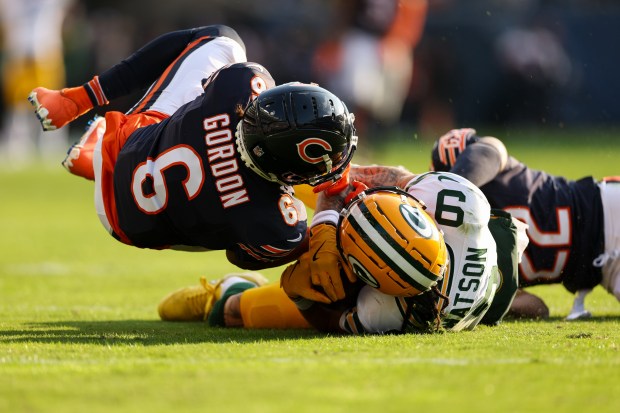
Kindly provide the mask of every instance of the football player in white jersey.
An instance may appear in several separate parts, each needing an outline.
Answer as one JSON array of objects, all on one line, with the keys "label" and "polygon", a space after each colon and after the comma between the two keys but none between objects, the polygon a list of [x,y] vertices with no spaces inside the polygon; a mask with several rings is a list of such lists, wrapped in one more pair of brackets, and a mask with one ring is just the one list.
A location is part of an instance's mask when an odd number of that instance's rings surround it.
[{"label": "football player in white jersey", "polygon": [[[283,289],[274,284],[258,288],[247,283],[244,291],[227,288],[234,278],[225,278],[224,282],[179,290],[165,298],[160,305],[160,316],[166,320],[205,319],[212,325],[258,328],[314,327],[325,332],[380,333],[399,331],[432,331],[438,329],[456,331],[474,328],[478,323],[495,324],[501,320],[510,306],[517,287],[516,276],[518,257],[524,246],[517,247],[517,228],[507,214],[493,215],[486,199],[476,187],[465,179],[451,173],[431,173],[415,175],[401,168],[372,166],[352,166],[351,179],[355,181],[348,190],[335,196],[320,196],[312,226],[331,225],[337,228],[338,241],[324,243],[322,249],[342,264],[336,264],[337,274],[332,274],[332,284],[337,277],[345,298],[329,304],[315,298],[323,291],[310,272],[313,254],[307,253],[285,270],[281,278]],[[424,278],[409,281],[413,268],[399,277],[400,270],[409,266],[430,268],[434,257],[441,268],[441,242],[423,245],[418,242],[411,242],[412,222],[426,222],[424,228],[439,227],[443,232],[450,265],[434,272],[436,279],[425,283]],[[190,319],[188,308],[180,310],[189,295],[211,297]],[[415,198],[426,205],[426,213],[412,213],[418,203],[407,198]],[[283,290],[296,303],[299,312],[282,300]],[[346,197],[354,199],[340,211]],[[408,191],[396,188],[380,188],[384,185],[396,185]],[[392,202],[395,194],[401,198],[401,202]],[[359,193],[367,185],[375,188]],[[390,217],[387,223],[381,216]],[[418,228],[417,234],[426,233]]]},{"label": "football player in white jersey", "polygon": [[[436,300],[440,312],[441,325],[445,330],[459,331],[465,329],[473,329],[486,315],[495,300],[496,307],[501,306],[500,315],[493,314],[491,324],[499,321],[509,307],[516,290],[515,274],[504,274],[510,278],[503,283],[498,264],[498,256],[496,242],[489,227],[491,216],[491,209],[486,199],[479,189],[465,179],[450,173],[428,173],[412,177],[404,187],[406,192],[425,204],[427,213],[433,218],[443,233],[450,261],[449,269],[438,283],[439,294]],[[398,295],[388,295],[378,289],[368,286],[363,288],[358,296],[356,306],[339,322],[342,328],[351,332],[385,332],[399,330],[406,326],[418,328],[419,324],[414,309],[408,309],[411,300]],[[359,254],[345,255],[350,268],[356,268],[351,264],[365,260]],[[343,218],[345,222],[350,219],[350,210],[356,208],[355,201],[345,209]],[[352,238],[340,235],[341,243],[341,251],[352,250],[345,241]],[[406,313],[410,313],[408,321],[404,322]],[[499,289],[505,290],[495,299]],[[508,224],[506,218],[496,217]],[[372,252],[365,261],[371,258]],[[370,235],[364,234],[365,239]]]}]

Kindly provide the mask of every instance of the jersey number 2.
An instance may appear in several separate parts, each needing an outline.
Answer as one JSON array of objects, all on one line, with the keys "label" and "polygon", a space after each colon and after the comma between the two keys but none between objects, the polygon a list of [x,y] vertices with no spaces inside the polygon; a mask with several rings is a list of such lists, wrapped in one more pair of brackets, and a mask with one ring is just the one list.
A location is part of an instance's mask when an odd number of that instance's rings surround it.
[{"label": "jersey number 2", "polygon": [[556,253],[553,267],[545,269],[536,269],[526,251],[523,255],[520,266],[521,272],[525,279],[529,281],[539,280],[553,280],[559,278],[567,262],[569,254],[569,249],[572,238],[572,232],[569,207],[556,208],[557,231],[551,232],[542,231],[539,227],[531,214],[529,208],[519,207],[504,208],[516,218],[521,220],[530,226],[527,231],[530,241],[540,247],[556,248]]}]

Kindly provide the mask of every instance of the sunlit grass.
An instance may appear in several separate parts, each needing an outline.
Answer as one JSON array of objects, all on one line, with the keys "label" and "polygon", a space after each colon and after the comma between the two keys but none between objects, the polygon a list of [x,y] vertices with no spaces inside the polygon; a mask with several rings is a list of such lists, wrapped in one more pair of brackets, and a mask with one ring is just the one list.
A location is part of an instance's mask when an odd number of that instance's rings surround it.
[{"label": "sunlit grass", "polygon": [[[196,283],[200,274],[213,278],[234,270],[221,252],[197,253],[140,250],[120,244],[105,233],[94,213],[91,183],[68,175],[59,167],[39,166],[17,171],[0,169],[0,412],[221,412],[404,412],[615,412],[620,410],[616,389],[620,386],[620,304],[599,286],[586,301],[594,316],[591,320],[571,323],[564,321],[573,299],[560,285],[533,288],[550,305],[551,320],[543,322],[508,321],[494,328],[481,326],[472,332],[419,336],[325,337],[310,330],[254,331],[208,328],[202,323],[165,323],[158,320],[156,306],[160,298],[174,288]],[[509,151],[530,164],[576,178],[591,174],[598,177],[617,174],[617,157],[620,153],[618,140],[557,137],[541,139],[509,137],[506,141]],[[408,134],[389,147],[373,151],[373,162],[405,165],[414,172],[426,170],[431,141]],[[282,268],[264,272],[272,281],[277,279]]]}]

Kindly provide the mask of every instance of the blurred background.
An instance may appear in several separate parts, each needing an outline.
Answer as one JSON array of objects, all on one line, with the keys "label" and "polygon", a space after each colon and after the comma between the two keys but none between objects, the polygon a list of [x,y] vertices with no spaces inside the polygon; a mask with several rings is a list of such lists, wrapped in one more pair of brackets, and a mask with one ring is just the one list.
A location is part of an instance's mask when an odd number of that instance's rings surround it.
[{"label": "blurred background", "polygon": [[[523,130],[605,130],[609,139],[616,139],[620,116],[618,69],[620,65],[620,3],[616,0],[265,0],[176,0],[167,2],[112,0],[0,0],[2,82],[0,86],[0,159],[3,164],[22,165],[50,154],[56,157],[81,135],[90,116],[84,116],[69,127],[43,136],[26,98],[30,90],[38,85],[54,89],[82,84],[159,35],[169,31],[211,24],[226,24],[237,30],[246,43],[248,59],[265,65],[279,84],[290,81],[316,82],[338,94],[356,115],[362,153],[389,141],[415,139],[432,141],[450,128],[467,126],[492,131],[500,137],[517,135]],[[109,105],[108,109],[127,110],[140,94]]]}]

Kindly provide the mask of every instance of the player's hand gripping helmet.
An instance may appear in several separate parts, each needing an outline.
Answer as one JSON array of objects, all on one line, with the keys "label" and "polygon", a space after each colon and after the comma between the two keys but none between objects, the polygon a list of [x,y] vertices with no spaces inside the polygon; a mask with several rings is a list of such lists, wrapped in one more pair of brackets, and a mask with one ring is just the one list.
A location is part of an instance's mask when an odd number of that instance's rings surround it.
[{"label": "player's hand gripping helmet", "polygon": [[337,244],[344,263],[345,271],[350,271],[371,286],[388,295],[401,296],[414,296],[430,289],[442,278],[449,262],[443,235],[432,219],[424,210],[424,206],[409,194],[395,187],[380,187],[364,191],[350,202],[341,213],[337,233]]},{"label": "player's hand gripping helmet", "polygon": [[332,93],[318,86],[296,82],[278,86],[263,92],[247,106],[242,120],[237,127],[237,147],[245,164],[265,179],[287,185],[309,184],[314,185],[331,180],[339,179],[352,157],[357,145],[357,138],[353,124],[354,117],[348,111],[344,103]]}]

